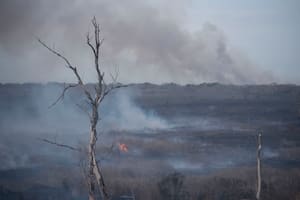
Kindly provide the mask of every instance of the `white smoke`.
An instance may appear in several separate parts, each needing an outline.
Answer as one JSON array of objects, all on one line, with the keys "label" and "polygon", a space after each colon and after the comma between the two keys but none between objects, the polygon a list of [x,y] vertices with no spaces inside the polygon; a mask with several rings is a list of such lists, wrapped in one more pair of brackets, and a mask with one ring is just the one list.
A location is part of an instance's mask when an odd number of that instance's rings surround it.
[{"label": "white smoke", "polygon": [[[166,120],[158,116],[155,112],[151,111],[145,111],[136,105],[133,101],[131,93],[127,91],[125,92],[119,92],[110,100],[113,100],[113,103],[109,105],[107,109],[105,107],[104,110],[106,111],[103,116],[103,120],[101,122],[103,128],[107,130],[115,130],[138,131],[145,131],[150,130],[165,129],[169,127],[169,126]],[[104,107],[108,105],[106,104]]]}]

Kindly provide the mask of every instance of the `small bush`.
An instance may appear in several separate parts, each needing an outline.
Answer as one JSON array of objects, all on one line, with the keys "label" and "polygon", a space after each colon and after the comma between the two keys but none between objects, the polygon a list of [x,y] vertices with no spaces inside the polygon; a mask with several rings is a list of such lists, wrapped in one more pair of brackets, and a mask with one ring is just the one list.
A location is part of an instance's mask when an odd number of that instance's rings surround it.
[{"label": "small bush", "polygon": [[167,200],[185,200],[189,199],[189,194],[184,188],[184,176],[181,174],[177,172],[173,173],[172,173],[163,178],[162,179],[158,184],[159,191],[162,198],[162,199]]}]

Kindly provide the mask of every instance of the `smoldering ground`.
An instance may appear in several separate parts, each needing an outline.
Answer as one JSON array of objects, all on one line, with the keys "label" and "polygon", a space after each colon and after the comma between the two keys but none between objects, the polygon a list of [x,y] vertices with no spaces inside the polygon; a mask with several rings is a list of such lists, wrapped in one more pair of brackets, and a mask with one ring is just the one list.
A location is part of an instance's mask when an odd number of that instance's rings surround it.
[{"label": "smoldering ground", "polygon": [[[53,106],[53,104],[59,96],[63,88],[63,84],[49,84],[45,85],[31,84],[18,85],[13,84],[11,85],[3,85],[2,89],[1,104],[1,150],[2,169],[24,167],[38,164],[39,161],[34,162],[30,157],[37,157],[35,150],[39,149],[38,156],[56,156],[58,152],[37,139],[47,139],[61,143],[77,146],[85,142],[87,138],[89,119],[87,113],[89,109],[78,90],[74,90],[64,97],[64,99]],[[151,131],[161,129],[167,129],[169,126],[166,120],[162,119],[152,111],[145,111],[138,107],[132,99],[135,95],[128,89],[119,93],[115,93],[105,100],[100,108],[101,118],[99,126],[101,134],[112,131]],[[59,159],[63,159],[70,160],[65,156],[70,156],[70,154],[60,153]]]},{"label": "smoldering ground", "polygon": [[[126,194],[131,190],[141,199],[160,199],[157,185],[166,174],[176,171],[186,175],[186,187],[191,195],[197,196],[204,183],[209,184],[211,188],[219,188],[212,194],[219,194],[223,191],[218,184],[219,177],[236,177],[243,180],[247,186],[245,194],[250,194],[247,188],[253,188],[256,162],[256,136],[259,131],[263,131],[263,145],[262,160],[264,177],[276,178],[275,182],[293,185],[288,191],[295,191],[298,183],[285,177],[298,177],[299,161],[299,126],[298,99],[300,92],[299,86],[280,85],[240,86],[213,84],[189,85],[184,86],[173,84],[156,85],[146,84],[134,84],[113,93],[104,101],[100,110],[100,120],[98,131],[97,159],[101,164],[107,185],[117,197]],[[80,90],[70,90],[63,100],[52,108],[48,108],[60,94],[64,84],[47,84],[0,84],[0,97],[0,184],[12,191],[22,192],[25,199],[43,199],[47,196],[57,199],[86,199],[84,169],[86,158],[84,154],[46,143],[36,138],[43,138],[83,149],[88,141],[88,118],[83,110],[75,104],[81,104],[85,110],[84,99]],[[6,199],[11,193],[0,188],[0,194]],[[128,151],[120,151],[119,144],[125,144]],[[228,183],[235,183],[235,179],[230,179]],[[231,194],[237,194],[236,189]]]},{"label": "smoldering ground", "polygon": [[[89,117],[86,113],[89,109],[79,91],[74,89],[70,94],[65,96],[63,100],[52,106],[53,102],[55,102],[63,88],[63,84],[49,84],[45,85],[31,84],[17,85],[19,84],[12,84],[10,85],[2,85],[1,108],[1,151],[2,169],[25,167],[30,167],[44,163],[48,156],[50,160],[71,160],[72,155],[48,144],[45,144],[37,139],[46,139],[75,146],[79,146],[87,142],[88,124]],[[178,118],[170,120],[162,117],[152,109],[144,109],[138,106],[134,99],[139,94],[138,90],[133,90],[129,88],[122,91],[112,93],[103,103],[100,108],[101,118],[99,125],[100,134],[114,132],[140,133],[141,134],[149,133],[153,134],[159,131],[175,129],[181,126],[188,126],[183,120]],[[210,120],[206,120],[200,127],[204,129],[213,128],[206,124]],[[35,149],[39,149],[38,153]],[[114,141],[108,140],[112,143]]]},{"label": "smoldering ground", "polygon": [[[266,142],[264,153],[266,159],[276,160],[286,159],[287,153],[297,147],[297,138],[289,128],[297,119],[297,115],[294,111],[298,104],[294,102],[299,91],[299,87],[287,86],[243,86],[224,86],[217,84],[205,84],[197,86],[161,85],[142,84],[134,85],[111,94],[103,103],[100,109],[101,117],[99,125],[99,151],[104,150],[113,144],[115,152],[117,143],[121,142],[128,145],[129,151],[123,154],[104,155],[104,164],[134,169],[136,168],[130,164],[137,162],[150,164],[155,169],[160,162],[166,169],[188,170],[199,173],[240,165],[247,165],[255,162],[256,134],[258,130],[266,130],[266,134],[272,137]],[[83,109],[87,109],[84,104],[84,99],[79,90],[72,90],[64,99],[52,108],[48,108],[57,98],[63,88],[63,84],[22,84],[24,85],[10,84],[1,86],[1,162],[1,169],[7,169],[38,166],[59,163],[63,165],[77,165],[79,158],[74,153],[43,142],[36,138],[42,138],[79,147],[85,146],[88,139],[88,117]],[[260,100],[246,93],[258,95],[262,92],[266,95]],[[291,132],[287,135],[283,134],[287,130]],[[174,97],[174,93],[183,95]],[[269,101],[268,107],[264,102]],[[245,98],[248,103],[244,104]],[[277,125],[277,129],[272,128]]]}]

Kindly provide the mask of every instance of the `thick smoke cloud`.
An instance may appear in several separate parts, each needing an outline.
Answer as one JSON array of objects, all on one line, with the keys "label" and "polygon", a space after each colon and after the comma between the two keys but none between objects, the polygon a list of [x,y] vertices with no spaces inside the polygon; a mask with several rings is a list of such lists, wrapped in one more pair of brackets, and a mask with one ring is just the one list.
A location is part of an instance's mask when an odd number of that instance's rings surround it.
[{"label": "thick smoke cloud", "polygon": [[90,82],[95,80],[92,65],[91,55],[84,41],[86,32],[91,29],[90,20],[95,14],[102,28],[102,33],[105,40],[102,55],[104,70],[109,72],[112,66],[120,69],[120,81],[127,82],[152,82],[159,83],[168,82],[187,83],[216,82],[242,84],[271,82],[275,80],[271,74],[262,72],[241,53],[231,47],[220,29],[211,23],[204,24],[197,32],[189,32],[185,26],[185,18],[187,2],[183,1],[175,1],[171,9],[166,1],[154,1],[150,3],[136,0],[128,1],[89,0],[63,1],[30,0],[25,2],[20,0],[3,0],[0,7],[0,51],[1,81],[32,81],[36,82],[57,81],[74,81],[72,74],[65,70],[62,63],[52,56],[35,41],[35,37],[40,37],[51,45],[55,42],[55,48],[60,50],[74,62],[78,65],[84,77]]}]

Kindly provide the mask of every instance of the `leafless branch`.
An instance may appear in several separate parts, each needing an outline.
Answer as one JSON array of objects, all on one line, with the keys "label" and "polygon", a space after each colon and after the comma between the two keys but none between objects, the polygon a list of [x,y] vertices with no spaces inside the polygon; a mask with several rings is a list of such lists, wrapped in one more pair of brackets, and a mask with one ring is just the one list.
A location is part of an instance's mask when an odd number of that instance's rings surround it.
[{"label": "leafless branch", "polygon": [[64,148],[66,148],[70,150],[81,152],[83,151],[79,148],[78,148],[68,145],[60,143],[55,142],[57,141],[53,141],[46,139],[42,138],[38,138],[38,140],[54,145]]},{"label": "leafless branch", "polygon": [[120,68],[116,67],[114,69],[114,74],[110,73],[111,79],[113,84],[114,82],[114,84],[118,82],[117,81],[119,74],[119,69]]},{"label": "leafless branch", "polygon": [[45,43],[40,39],[37,39],[40,44],[41,44],[47,49],[51,52],[59,57],[64,60],[67,65],[67,67],[73,70],[74,70],[75,67],[73,67],[67,58],[59,53],[58,51],[54,50],[54,48],[51,48]]},{"label": "leafless branch", "polygon": [[73,88],[78,86],[78,84],[70,84],[67,86],[66,87],[64,83],[64,88],[61,94],[56,100],[57,101],[55,101],[47,108],[51,108],[56,105],[59,101],[64,99],[65,93],[66,93],[68,89]]},{"label": "leafless branch", "polygon": [[126,85],[119,83],[116,84],[118,85],[113,85],[105,90],[103,94],[99,100],[99,103],[101,103],[109,93],[111,93],[113,90],[121,88],[127,87],[130,85]]},{"label": "leafless branch", "polygon": [[78,81],[78,85],[80,85],[88,99],[89,99],[90,103],[93,103],[93,100],[89,91],[86,89],[84,84],[77,70],[77,68],[72,65],[71,64],[68,59],[57,51],[49,47],[46,43],[39,39],[38,38],[38,42],[44,46],[47,49],[54,54],[60,58],[65,61],[67,67],[72,70]]},{"label": "leafless branch", "polygon": [[87,42],[88,46],[92,49],[94,56],[96,55],[96,51],[94,47],[90,42],[90,37],[88,32],[86,38],[87,38]]}]

